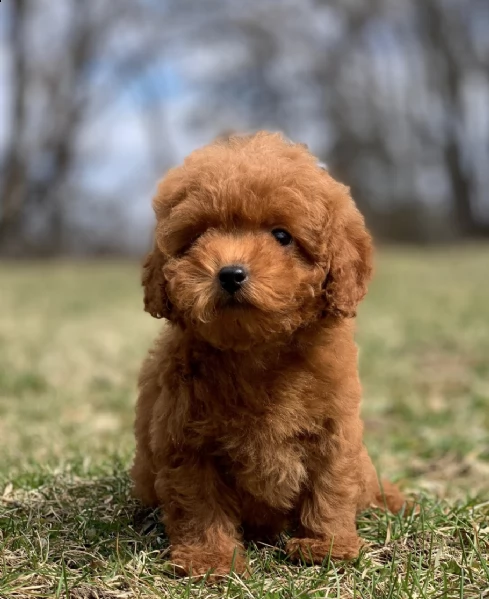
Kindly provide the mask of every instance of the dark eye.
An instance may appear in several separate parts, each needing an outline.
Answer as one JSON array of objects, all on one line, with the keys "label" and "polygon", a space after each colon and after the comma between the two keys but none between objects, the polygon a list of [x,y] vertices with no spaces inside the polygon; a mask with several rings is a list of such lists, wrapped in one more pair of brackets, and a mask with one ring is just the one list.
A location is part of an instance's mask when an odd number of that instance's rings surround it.
[{"label": "dark eye", "polygon": [[292,237],[286,230],[277,228],[277,229],[272,230],[272,234],[282,246],[286,246],[290,244],[293,240]]}]

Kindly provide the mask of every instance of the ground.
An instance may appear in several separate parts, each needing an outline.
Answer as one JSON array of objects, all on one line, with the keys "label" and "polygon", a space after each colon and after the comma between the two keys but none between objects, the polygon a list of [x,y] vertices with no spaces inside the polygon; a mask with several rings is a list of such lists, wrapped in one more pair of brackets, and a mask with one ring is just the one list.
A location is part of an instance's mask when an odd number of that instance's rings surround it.
[{"label": "ground", "polygon": [[131,498],[127,472],[133,449],[132,425],[137,369],[161,323],[143,313],[138,265],[125,263],[13,263],[0,265],[0,598],[9,599],[54,597],[78,599],[154,597],[304,598],[308,597],[413,598],[489,597],[489,247],[379,251],[377,276],[359,313],[358,328],[367,444],[380,470],[417,496],[421,506],[420,515],[403,520],[372,511],[359,518],[359,529],[369,546],[353,564],[325,562],[320,568],[289,565],[280,547],[249,547],[252,575],[247,581],[234,576],[217,587],[173,578],[168,563],[167,541],[154,513],[142,510]]}]

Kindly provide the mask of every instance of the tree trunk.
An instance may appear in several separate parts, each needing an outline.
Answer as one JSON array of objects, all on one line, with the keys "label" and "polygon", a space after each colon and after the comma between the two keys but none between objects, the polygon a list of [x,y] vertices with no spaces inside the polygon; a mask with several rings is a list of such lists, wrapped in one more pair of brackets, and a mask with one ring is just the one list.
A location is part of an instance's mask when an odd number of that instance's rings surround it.
[{"label": "tree trunk", "polygon": [[26,179],[26,159],[23,150],[23,143],[22,134],[25,125],[26,111],[25,101],[27,81],[25,38],[25,24],[27,12],[27,5],[26,0],[17,0],[11,4],[10,46],[12,54],[13,70],[15,74],[12,92],[12,100],[13,110],[11,131],[3,170],[3,177],[4,183],[0,192],[1,207],[0,214],[0,251],[7,251],[17,244],[21,235],[22,212],[26,199],[27,192]]}]

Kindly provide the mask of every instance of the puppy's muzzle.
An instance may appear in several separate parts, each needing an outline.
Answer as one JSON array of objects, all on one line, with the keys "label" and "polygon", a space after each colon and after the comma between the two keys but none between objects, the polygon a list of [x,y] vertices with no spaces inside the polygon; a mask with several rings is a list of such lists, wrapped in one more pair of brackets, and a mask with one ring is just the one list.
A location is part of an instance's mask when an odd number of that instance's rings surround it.
[{"label": "puppy's muzzle", "polygon": [[233,295],[240,290],[248,278],[248,273],[245,267],[238,265],[224,266],[219,272],[218,275],[219,282],[222,289],[231,295]]}]

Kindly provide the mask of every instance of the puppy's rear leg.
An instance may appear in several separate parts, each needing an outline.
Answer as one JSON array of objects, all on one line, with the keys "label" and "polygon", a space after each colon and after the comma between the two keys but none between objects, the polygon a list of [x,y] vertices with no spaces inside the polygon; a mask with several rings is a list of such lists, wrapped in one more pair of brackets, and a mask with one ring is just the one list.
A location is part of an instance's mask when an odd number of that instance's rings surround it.
[{"label": "puppy's rear leg", "polygon": [[142,444],[138,442],[135,458],[130,474],[134,485],[133,492],[134,496],[138,499],[145,505],[151,507],[157,507],[158,501],[155,489],[155,474],[153,471],[153,462],[151,454],[144,448]]},{"label": "puppy's rear leg", "polygon": [[364,446],[362,454],[362,467],[365,483],[365,487],[359,501],[359,511],[372,507],[376,507],[396,513],[400,512],[406,505],[406,498],[396,485],[384,479],[380,485],[376,470]]},{"label": "puppy's rear leg", "polygon": [[143,367],[140,377],[140,392],[136,407],[135,433],[136,441],[136,452],[134,462],[130,472],[134,485],[133,494],[144,504],[152,507],[158,504],[157,496],[155,490],[155,471],[152,452],[150,445],[150,431],[151,421],[154,405],[158,398],[161,391],[157,383],[157,377],[155,373],[145,371],[154,364],[149,359]]},{"label": "puppy's rear leg", "polygon": [[375,498],[375,505],[383,509],[386,508],[393,513],[399,513],[402,509],[408,505],[405,497],[396,485],[387,480],[383,479]]}]

